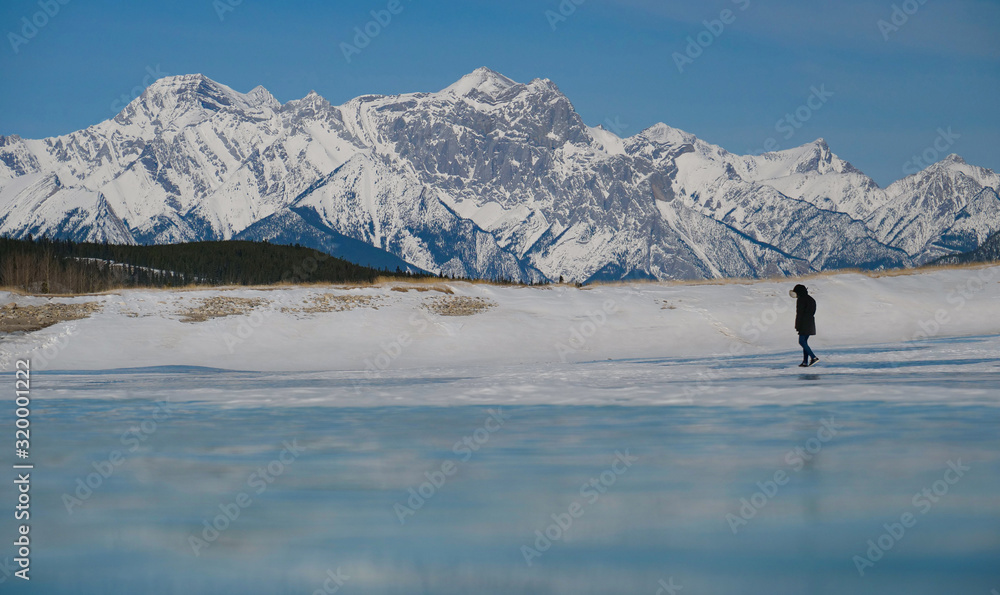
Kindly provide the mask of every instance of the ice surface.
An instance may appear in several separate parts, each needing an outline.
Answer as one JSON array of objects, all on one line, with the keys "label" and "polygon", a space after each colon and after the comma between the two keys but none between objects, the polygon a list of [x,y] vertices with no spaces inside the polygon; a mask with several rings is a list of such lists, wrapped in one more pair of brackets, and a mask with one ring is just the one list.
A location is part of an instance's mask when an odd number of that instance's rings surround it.
[{"label": "ice surface", "polygon": [[[906,593],[988,593],[997,578],[1000,465],[995,433],[1000,409],[956,402],[892,404],[871,392],[828,403],[829,396],[849,395],[860,386],[827,373],[752,381],[751,394],[769,386],[781,394],[782,405],[744,407],[571,405],[449,406],[330,407],[322,392],[341,390],[327,378],[289,374],[241,374],[163,368],[140,373],[42,374],[36,384],[32,421],[39,430],[34,456],[44,467],[32,487],[34,549],[32,592],[92,595],[238,592],[248,594],[314,593],[337,569],[350,578],[342,592],[506,595],[510,593],[656,593],[662,579],[698,593],[808,593],[812,595]],[[508,400],[501,393],[608,391],[623,396],[621,379],[556,372],[505,380],[487,400]],[[888,388],[961,396],[971,389],[996,394],[996,375],[966,370],[996,365],[995,359],[945,370],[938,384],[924,385],[925,371]],[[364,391],[406,394],[461,394],[471,388],[468,380],[422,377],[366,385]],[[852,561],[906,512],[918,522],[861,577]],[[523,551],[576,501],[584,511],[546,550],[528,567]],[[970,470],[927,510],[915,507],[913,496],[941,481],[951,461]],[[117,450],[124,457],[108,480],[92,480],[93,492],[68,511],[65,498]],[[750,498],[765,504],[734,532],[728,520]],[[252,499],[232,522],[215,520],[242,492]],[[213,521],[224,530],[195,553],[191,543]],[[420,488],[449,461],[458,470],[437,488]],[[408,506],[411,488],[429,496],[400,522],[396,505]],[[609,484],[596,501],[582,493],[582,486],[603,476]],[[787,480],[765,500],[756,495],[779,471]],[[618,452],[636,459],[621,476],[610,475]],[[633,377],[634,362],[592,368]],[[276,463],[290,441],[303,451],[294,460]],[[816,440],[825,421],[837,431],[823,444]],[[460,446],[478,433],[480,442],[467,458]],[[0,531],[13,536],[12,515],[3,516]],[[791,455],[797,449],[813,449],[807,464]],[[13,425],[13,408],[2,409],[0,423]],[[178,398],[161,412],[152,399]],[[504,418],[503,426],[486,425],[493,412]],[[273,480],[258,494],[265,467]],[[271,398],[231,399],[251,391]],[[742,385],[723,380],[725,390],[739,392]],[[878,378],[872,370],[854,370],[865,379]],[[230,405],[184,399],[226,399]],[[321,397],[310,407],[302,392]],[[820,402],[799,405],[808,393]],[[651,379],[639,369],[640,388]],[[661,373],[677,362],[658,362]]]},{"label": "ice surface", "polygon": [[[138,291],[60,301],[102,300],[103,313],[26,335],[0,336],[0,357],[32,357],[33,457],[42,469],[32,486],[34,558],[33,592],[95,594],[314,593],[339,569],[348,593],[655,593],[665,584],[682,586],[684,593],[934,594],[943,592],[988,593],[998,583],[1000,458],[995,432],[1000,420],[1000,267],[943,270],[877,278],[847,273],[803,280],[819,302],[816,368],[799,369],[787,282],[522,288],[441,282],[455,294],[436,292],[431,284],[350,289],[315,286],[272,290]],[[183,324],[176,313],[204,297],[220,295],[270,299],[272,312]],[[318,294],[377,298],[379,307],[310,315],[280,311]],[[907,512],[918,521],[861,577],[853,560]],[[521,546],[529,546],[575,502],[584,512],[529,566]],[[429,299],[486,298],[496,305],[472,317],[443,317],[424,308]],[[970,469],[926,510],[916,497],[944,479],[951,462]],[[594,478],[608,478],[618,452],[636,459],[593,501],[580,490]],[[446,462],[458,470],[434,490],[420,486]],[[252,499],[234,521],[216,520],[243,492]],[[196,553],[191,544],[213,522],[226,528]],[[401,521],[397,505],[409,506],[410,488],[431,494]],[[730,523],[750,499],[762,504],[743,525]],[[30,306],[48,298],[7,295],[0,299]],[[96,475],[116,451],[119,463],[106,479]],[[14,408],[0,407],[0,425],[12,426]],[[302,450],[293,460],[279,460],[290,442]],[[14,535],[13,518],[3,516],[0,533]],[[74,503],[80,480],[96,486]],[[780,471],[788,480],[773,491],[768,483]],[[271,468],[271,483],[251,483]],[[466,457],[465,437],[477,445]]]}]

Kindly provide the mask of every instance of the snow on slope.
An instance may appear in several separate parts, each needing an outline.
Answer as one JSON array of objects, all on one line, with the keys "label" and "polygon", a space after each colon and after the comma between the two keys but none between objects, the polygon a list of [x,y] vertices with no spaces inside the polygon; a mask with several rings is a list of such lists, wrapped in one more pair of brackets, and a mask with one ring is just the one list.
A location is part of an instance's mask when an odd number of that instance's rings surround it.
[{"label": "snow on slope", "polygon": [[[782,253],[806,261],[815,269],[829,269],[850,266],[865,268],[891,268],[909,265],[909,259],[903,251],[881,244],[861,221],[837,208],[830,210],[817,206],[815,197],[794,198],[777,191],[771,178],[761,182],[756,178],[770,176],[795,176],[800,180],[832,175],[853,175],[853,168],[818,145],[809,150],[793,150],[756,157],[743,157],[732,155],[720,147],[706,143],[687,133],[659,124],[629,140],[631,151],[646,157],[667,174],[663,189],[671,200],[675,197],[685,206],[735,229],[760,244],[773,247]],[[819,186],[828,186],[829,177],[824,177]],[[845,173],[830,174],[831,168]]]},{"label": "snow on slope", "polygon": [[[657,201],[670,202],[660,191],[664,185],[644,158],[625,153],[625,142],[611,133],[585,126],[565,96],[549,81],[537,79],[528,84],[495,83],[506,88],[498,99],[487,104],[477,92],[456,99],[453,92],[386,97],[366,96],[352,102],[350,110],[363,125],[357,132],[378,146],[378,153],[393,162],[404,161],[420,183],[431,189],[447,207],[493,235],[500,247],[552,280],[562,276],[574,280],[645,277],[670,278],[758,275],[767,270],[777,274],[807,270],[809,265],[762,242],[744,249],[733,249],[733,245],[745,246],[747,240],[726,226],[692,212],[684,204],[658,205]],[[698,232],[685,234],[672,223],[681,219]],[[392,146],[379,140],[391,134],[400,139]],[[717,245],[707,238],[721,238]]]},{"label": "snow on slope", "polygon": [[856,219],[862,220],[888,200],[884,191],[870,178],[834,154],[823,138],[798,148],[756,156],[743,157],[742,161],[747,166],[747,176],[757,181],[771,186],[786,196],[803,200],[823,209],[845,213]]},{"label": "snow on slope", "polygon": [[[334,107],[314,92],[281,106],[262,86],[244,94],[197,74],[158,80],[113,119],[62,137],[40,140],[0,137],[0,189],[9,205],[37,204],[33,210],[11,209],[0,223],[0,233],[21,234],[32,228],[54,230],[69,238],[124,237],[126,241],[167,242],[240,237],[263,240],[289,237],[277,222],[294,222],[305,243],[319,248],[343,237],[365,242],[430,271],[512,276],[517,279],[693,278],[782,274],[847,266],[870,268],[898,267],[962,248],[995,230],[987,186],[996,190],[996,174],[963,164],[940,164],[884,190],[830,150],[822,139],[798,148],[757,156],[738,156],[661,123],[625,140],[600,127],[587,127],[557,86],[544,78],[522,84],[482,67],[439,92],[388,96],[366,95]],[[50,195],[16,197],[17,179],[37,173],[52,174],[62,185]],[[363,162],[380,181],[361,185],[332,183],[339,168]],[[940,168],[972,182],[920,185]],[[82,214],[80,192],[104,197]],[[361,209],[356,213],[336,213],[322,204]]]},{"label": "snow on slope", "polygon": [[[102,194],[80,188],[64,189],[58,177],[49,173],[36,173],[21,176],[0,187],[0,228],[14,236],[25,236],[76,237],[81,241],[132,244],[134,240],[131,234]],[[58,204],[47,199],[61,191],[61,199]]]},{"label": "snow on slope", "polygon": [[593,140],[593,145],[597,148],[606,152],[609,156],[622,155],[626,154],[624,142],[622,139],[612,132],[607,130],[601,126],[596,127],[588,127],[588,131]]},{"label": "snow on slope", "polygon": [[482,67],[465,76],[444,89],[442,93],[452,93],[458,96],[468,96],[473,93],[480,94],[493,99],[517,84],[510,79],[488,68]]},{"label": "snow on slope", "polygon": [[262,145],[268,145],[281,131],[274,98],[258,89],[246,96],[197,74],[159,79],[113,119],[63,137],[21,141],[33,157],[36,171],[55,173],[67,190],[78,188],[104,195],[111,208],[126,222],[135,238],[146,243],[223,237],[227,221],[234,219],[233,225],[246,227],[247,203],[237,198],[215,204],[211,214],[205,214],[205,200]]},{"label": "snow on slope", "polygon": [[891,198],[884,206],[871,214],[869,224],[876,232],[881,240],[899,246],[910,254],[916,254],[918,264],[949,254],[972,251],[988,236],[1000,229],[1000,201],[996,198],[1000,187],[1000,176],[990,170],[969,165],[959,156],[951,155],[945,159],[916,174],[907,177],[889,186],[885,191]]},{"label": "snow on slope", "polygon": [[[468,220],[460,218],[440,201],[425,187],[411,182],[404,176],[395,176],[383,161],[364,155],[357,155],[326,178],[315,184],[291,206],[290,210],[322,228],[332,229],[399,256],[405,261],[421,269],[440,271],[450,276],[540,280],[545,278],[536,271],[522,266],[518,259],[503,250],[492,236]],[[450,241],[454,237],[472,238],[470,243]]]},{"label": "snow on slope", "polygon": [[[217,290],[183,292],[132,290],[100,297],[63,298],[58,301],[100,301],[104,311],[85,320],[66,322],[28,335],[0,337],[0,369],[9,370],[15,357],[39,355],[45,346],[62,344],[48,369],[105,369],[142,366],[187,365],[243,370],[349,371],[378,373],[410,368],[433,370],[469,366],[543,365],[631,358],[689,357],[723,361],[732,355],[784,353],[792,365],[798,355],[794,329],[794,301],[787,296],[791,281],[738,284],[644,284],[597,286],[585,290],[568,287],[535,288],[445,283],[454,295],[432,291],[395,291],[389,286],[361,288],[325,287]],[[812,343],[828,365],[836,365],[837,357],[823,352],[837,347],[893,344],[898,349],[914,349],[913,339],[1000,334],[1000,267],[963,268],[875,278],[856,274],[837,274],[803,280],[818,301],[817,324],[819,333]],[[269,303],[254,315],[219,318],[199,323],[181,323],[179,312],[202,299],[218,295],[259,298]],[[318,294],[366,296],[377,301],[377,308],[357,308],[349,311],[312,314],[291,311]],[[424,307],[434,299],[482,298],[496,306],[473,316],[438,316]],[[11,300],[23,305],[46,300],[0,293],[0,305]]]}]

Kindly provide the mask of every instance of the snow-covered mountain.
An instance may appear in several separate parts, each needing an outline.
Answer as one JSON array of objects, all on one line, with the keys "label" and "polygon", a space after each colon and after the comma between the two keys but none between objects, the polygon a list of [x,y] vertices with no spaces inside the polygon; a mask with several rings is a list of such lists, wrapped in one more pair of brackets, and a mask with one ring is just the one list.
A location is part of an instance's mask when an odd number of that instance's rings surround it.
[{"label": "snow-covered mountain", "polygon": [[523,85],[483,67],[439,92],[388,96],[366,95],[335,107],[315,93],[283,105],[260,86],[245,95],[197,74],[160,79],[111,120],[65,136],[40,140],[0,137],[0,235],[44,234],[81,240],[148,243],[235,238],[294,242],[387,265],[402,263],[445,274],[527,280],[553,279],[692,278],[780,275],[840,267],[903,267],[974,247],[1000,227],[1000,178],[953,156],[884,189],[818,141],[794,149],[757,156],[737,156],[661,123],[626,139],[586,125],[554,83],[540,78]]},{"label": "snow-covered mountain", "polygon": [[950,156],[914,175],[909,176],[890,185],[885,191],[890,200],[870,215],[867,221],[881,241],[897,246],[914,255],[919,264],[942,256],[974,250],[992,234],[1000,229],[1000,176],[990,170],[970,165],[957,155]]}]

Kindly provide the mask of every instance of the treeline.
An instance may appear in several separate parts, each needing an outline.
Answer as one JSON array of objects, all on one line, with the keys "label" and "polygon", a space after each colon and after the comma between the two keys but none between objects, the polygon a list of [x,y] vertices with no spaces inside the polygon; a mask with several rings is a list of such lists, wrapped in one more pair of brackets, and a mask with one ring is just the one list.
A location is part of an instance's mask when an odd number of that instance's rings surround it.
[{"label": "treeline", "polygon": [[1000,232],[996,232],[987,238],[979,247],[972,251],[959,254],[944,256],[930,263],[930,265],[949,265],[979,263],[986,263],[1000,261]]},{"label": "treeline", "polygon": [[216,285],[268,285],[280,283],[327,282],[335,283],[372,282],[383,276],[410,278],[422,276],[400,271],[382,271],[352,263],[309,248],[240,241],[199,242],[182,244],[137,246],[72,242],[66,240],[0,238],[0,286],[16,288],[29,292],[52,293],[90,293],[125,287],[175,287],[193,284]]}]

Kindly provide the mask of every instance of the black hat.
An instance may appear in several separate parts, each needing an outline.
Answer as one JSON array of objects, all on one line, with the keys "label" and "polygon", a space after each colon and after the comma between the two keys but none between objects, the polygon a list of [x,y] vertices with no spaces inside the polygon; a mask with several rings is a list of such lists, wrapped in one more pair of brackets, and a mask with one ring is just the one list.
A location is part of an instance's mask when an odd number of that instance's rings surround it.
[{"label": "black hat", "polygon": [[807,295],[808,291],[804,285],[798,284],[791,290],[796,294],[800,296]]}]

